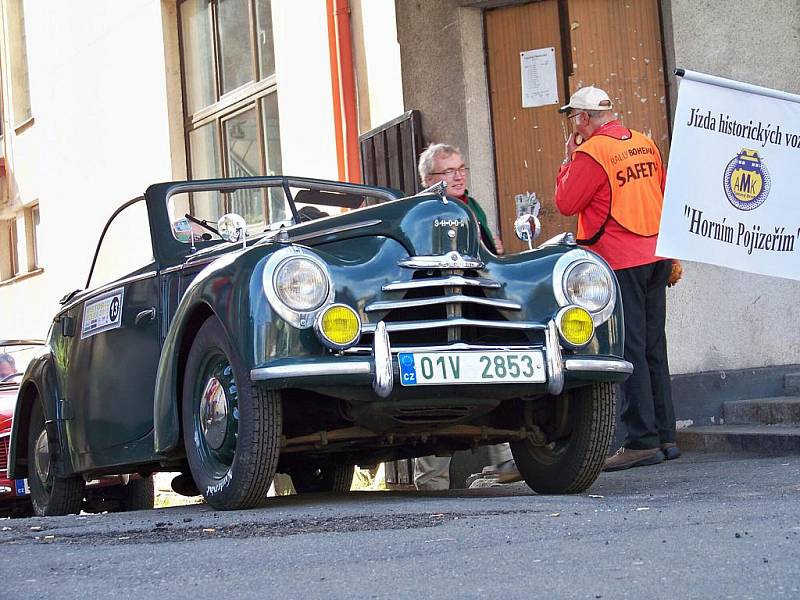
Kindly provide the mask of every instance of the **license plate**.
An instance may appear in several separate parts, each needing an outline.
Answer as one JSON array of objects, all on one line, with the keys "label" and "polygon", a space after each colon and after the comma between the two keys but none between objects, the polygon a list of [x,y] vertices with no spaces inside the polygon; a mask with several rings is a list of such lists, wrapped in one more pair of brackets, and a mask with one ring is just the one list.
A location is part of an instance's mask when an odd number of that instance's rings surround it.
[{"label": "license plate", "polygon": [[420,385],[470,384],[522,383],[526,382],[539,383],[547,381],[542,351],[535,351],[434,352],[398,353],[401,384],[405,386]]},{"label": "license plate", "polygon": [[27,479],[16,479],[15,482],[15,490],[17,496],[24,496],[29,495],[30,492]]}]

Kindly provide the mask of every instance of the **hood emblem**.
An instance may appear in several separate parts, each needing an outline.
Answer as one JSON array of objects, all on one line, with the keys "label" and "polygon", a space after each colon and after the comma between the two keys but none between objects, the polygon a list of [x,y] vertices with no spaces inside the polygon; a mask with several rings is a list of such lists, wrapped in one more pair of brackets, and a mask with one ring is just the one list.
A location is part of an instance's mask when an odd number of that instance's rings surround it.
[{"label": "hood emblem", "polygon": [[476,258],[461,254],[457,252],[450,252],[440,255],[414,256],[398,261],[398,265],[402,267],[418,269],[480,269],[484,267],[484,263]]}]

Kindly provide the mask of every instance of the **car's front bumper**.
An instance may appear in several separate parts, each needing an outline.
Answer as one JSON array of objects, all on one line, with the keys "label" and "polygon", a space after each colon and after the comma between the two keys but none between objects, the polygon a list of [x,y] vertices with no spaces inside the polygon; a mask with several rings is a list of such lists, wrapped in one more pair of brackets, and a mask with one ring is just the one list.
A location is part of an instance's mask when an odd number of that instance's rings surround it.
[{"label": "car's front bumper", "polygon": [[[251,369],[251,381],[266,383],[270,387],[281,388],[299,386],[304,387],[316,381],[328,385],[333,383],[370,384],[379,397],[386,398],[392,393],[395,385],[395,374],[398,370],[397,353],[392,351],[385,325],[380,321],[375,329],[372,357],[343,355],[320,358],[287,360]],[[561,393],[567,380],[581,380],[624,381],[633,371],[633,365],[625,360],[609,356],[575,355],[563,356],[555,323],[550,321],[545,332],[545,347],[539,349],[544,353],[546,372],[546,392],[554,396]],[[506,346],[495,349],[508,349]]]}]

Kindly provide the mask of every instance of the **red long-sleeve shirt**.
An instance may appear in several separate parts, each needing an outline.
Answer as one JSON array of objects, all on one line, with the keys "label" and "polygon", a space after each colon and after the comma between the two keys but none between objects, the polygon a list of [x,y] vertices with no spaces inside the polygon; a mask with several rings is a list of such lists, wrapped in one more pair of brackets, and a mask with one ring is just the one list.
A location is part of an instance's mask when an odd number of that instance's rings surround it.
[{"label": "red long-sleeve shirt", "polygon": [[[581,213],[583,218],[587,237],[591,237],[599,230],[609,213],[611,198],[611,189],[607,174],[601,165],[584,152],[575,152],[570,163],[562,165],[556,179],[555,204],[562,214],[569,216]],[[611,217],[606,224],[604,232],[595,244],[587,247],[602,256],[614,270],[618,270],[647,264],[661,260],[655,253],[658,236],[643,237],[631,232],[620,225]],[[620,139],[624,139],[630,136],[629,130],[623,126],[616,120],[602,125],[592,135],[605,135]],[[663,194],[665,180],[662,176],[661,189]]]}]

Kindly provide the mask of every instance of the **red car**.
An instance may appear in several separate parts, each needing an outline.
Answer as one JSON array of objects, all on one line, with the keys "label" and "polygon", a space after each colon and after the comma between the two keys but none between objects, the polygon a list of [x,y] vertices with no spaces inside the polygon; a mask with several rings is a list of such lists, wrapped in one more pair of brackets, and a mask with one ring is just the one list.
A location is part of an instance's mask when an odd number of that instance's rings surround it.
[{"label": "red car", "polygon": [[[27,479],[8,479],[9,445],[14,409],[23,374],[29,363],[45,343],[39,340],[0,340],[0,517],[34,515]],[[152,509],[154,501],[154,487],[152,477],[142,478],[137,475],[116,475],[91,482],[86,490],[82,509],[89,512]],[[49,464],[37,464],[35,468],[45,470],[49,468]],[[46,434],[36,442],[47,444]]]}]

